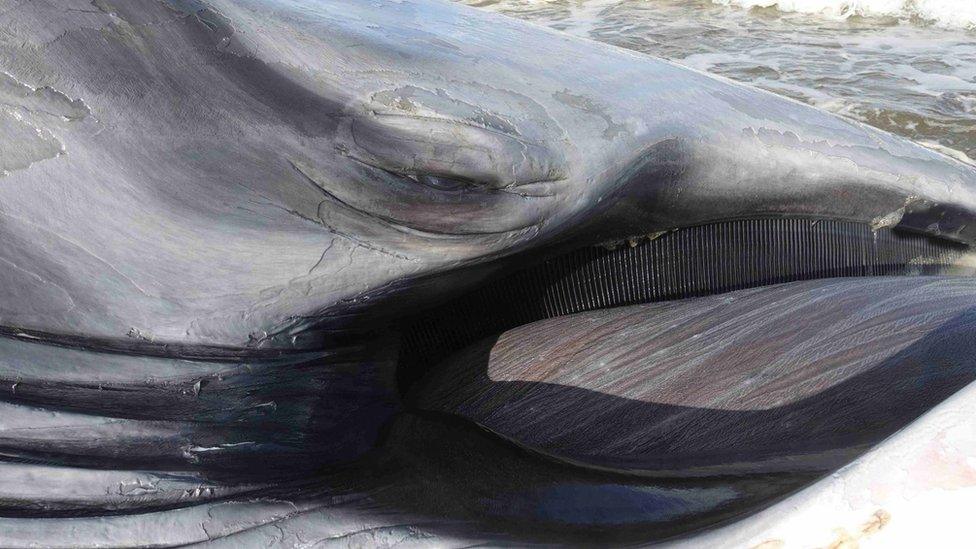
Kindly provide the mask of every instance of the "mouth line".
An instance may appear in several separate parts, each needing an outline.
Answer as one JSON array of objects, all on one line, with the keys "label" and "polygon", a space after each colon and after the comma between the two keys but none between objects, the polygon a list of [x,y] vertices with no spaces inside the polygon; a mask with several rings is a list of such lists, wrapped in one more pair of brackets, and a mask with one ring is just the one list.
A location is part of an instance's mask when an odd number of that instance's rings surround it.
[{"label": "mouth line", "polygon": [[[960,262],[970,249],[954,241],[888,228],[873,230],[869,224],[828,219],[774,217],[725,221],[625,238],[555,256],[517,270],[506,271],[462,295],[428,305],[420,313],[401,317],[394,324],[402,336],[401,381],[413,381],[417,367],[433,364],[472,342],[531,322],[582,312],[646,303],[698,297],[787,282],[825,278],[874,276],[973,275],[976,267]],[[0,325],[0,338],[110,354],[219,362],[259,361],[306,356],[339,356],[355,352],[357,339],[329,339],[333,346],[293,348],[189,344],[51,332],[13,325]]]},{"label": "mouth line", "polygon": [[949,275],[972,275],[974,269],[961,262],[969,248],[953,241],[890,228],[873,229],[869,224],[832,219],[772,217],[724,221],[672,230],[573,251],[498,277],[463,295],[451,299],[401,321],[398,328],[403,338],[397,379],[403,393],[430,368],[457,351],[480,340],[532,322],[581,312],[654,302],[683,299],[795,281],[844,277]]},{"label": "mouth line", "polygon": [[333,347],[327,350],[311,349],[269,348],[162,342],[133,338],[128,339],[59,333],[7,325],[0,325],[0,338],[10,339],[50,346],[106,354],[160,358],[218,363],[238,363],[242,361],[260,361],[309,356],[334,356],[343,354],[347,349]]}]

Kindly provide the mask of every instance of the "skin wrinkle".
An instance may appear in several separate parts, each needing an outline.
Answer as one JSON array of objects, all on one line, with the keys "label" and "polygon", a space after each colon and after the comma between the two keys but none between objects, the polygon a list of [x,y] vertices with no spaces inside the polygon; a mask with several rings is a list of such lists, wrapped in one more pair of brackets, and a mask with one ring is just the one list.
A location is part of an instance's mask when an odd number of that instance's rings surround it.
[{"label": "skin wrinkle", "polygon": [[[461,240],[473,236],[504,236],[522,233],[538,225],[542,221],[519,227],[497,231],[450,233],[441,232],[404,225],[391,218],[373,213],[353,206],[339,199],[330,193],[297,163],[292,162],[293,167],[329,200],[320,203],[319,210],[330,201],[358,214],[378,220],[385,225],[397,231],[411,235],[434,239],[450,239]],[[358,159],[353,159],[369,167],[386,171],[382,168],[371,165]]]},{"label": "skin wrinkle", "polygon": [[[316,182],[314,178],[307,173],[301,166],[293,161],[288,160],[292,167],[315,189],[326,198],[320,202],[317,209],[319,213],[319,222],[336,235],[347,239],[361,247],[400,259],[411,261],[416,261],[415,259],[402,255],[377,247],[354,236],[346,234],[331,226],[326,222],[321,213],[327,205],[338,205],[351,211],[371,217],[376,217],[369,213],[361,211],[346,204],[337,198]],[[387,225],[395,229],[402,230],[392,222],[386,222]]]},{"label": "skin wrinkle", "polygon": [[329,251],[331,251],[335,243],[335,239],[333,239],[322,253],[319,259],[309,270],[307,274],[310,276],[315,270],[317,268],[322,265]]}]

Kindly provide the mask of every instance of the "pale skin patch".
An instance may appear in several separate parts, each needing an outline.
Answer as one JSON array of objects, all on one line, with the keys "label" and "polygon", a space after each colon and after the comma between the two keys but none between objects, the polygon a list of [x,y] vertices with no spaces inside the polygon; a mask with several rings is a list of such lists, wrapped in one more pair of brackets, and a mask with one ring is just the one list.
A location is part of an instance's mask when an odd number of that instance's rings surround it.
[{"label": "pale skin patch", "polygon": [[[883,509],[877,509],[861,526],[857,531],[853,534],[842,528],[834,530],[837,538],[823,549],[857,549],[860,545],[860,541],[878,532],[887,526],[891,520],[891,516],[889,512]],[[782,539],[769,539],[751,547],[750,549],[786,549],[789,545]]]},{"label": "pale skin patch", "polygon": [[861,532],[863,536],[871,535],[883,529],[891,520],[891,514],[882,509],[878,509],[871,517],[870,520],[863,525],[861,529]]},{"label": "pale skin patch", "polygon": [[976,485],[976,469],[969,462],[965,453],[954,447],[946,441],[946,434],[942,433],[929,443],[924,452],[912,465],[910,476],[915,486],[936,486],[945,490],[953,490]]},{"label": "pale skin patch", "polygon": [[835,531],[837,535],[837,539],[828,545],[826,549],[856,549],[860,547],[860,541],[880,531],[890,523],[891,519],[890,513],[883,509],[878,509],[871,515],[867,521],[863,523],[859,530],[853,534],[844,529],[839,529]]},{"label": "pale skin patch", "polygon": [[761,542],[750,549],[783,549],[786,545],[783,540],[776,539],[772,539]]}]

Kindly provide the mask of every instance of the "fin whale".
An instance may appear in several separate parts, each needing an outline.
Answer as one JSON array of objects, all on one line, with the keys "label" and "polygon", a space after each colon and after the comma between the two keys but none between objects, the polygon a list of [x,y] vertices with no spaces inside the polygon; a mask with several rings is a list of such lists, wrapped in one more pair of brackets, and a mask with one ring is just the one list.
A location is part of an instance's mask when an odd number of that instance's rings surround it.
[{"label": "fin whale", "polygon": [[[861,452],[967,382],[973,366],[958,337],[969,328],[976,222],[976,168],[895,136],[781,97],[678,65],[441,0],[44,0],[0,10],[0,408],[0,545],[132,545],[270,539],[292,546],[305,537],[431,541],[551,539],[565,525],[595,541],[618,531],[629,542],[664,537],[724,520],[791,491]],[[518,338],[527,350],[586,332],[591,314],[630,314],[634,339],[662,333],[670,315],[688,319],[718,305],[732,290],[770,303],[824,292],[825,317],[809,311],[790,318],[798,345],[835,344],[825,322],[864,316],[865,299],[883,294],[912,303],[876,314],[904,337],[866,330],[867,350],[893,345],[891,353],[843,357],[778,371],[784,384],[816,371],[821,378],[804,403],[822,412],[831,394],[850,399],[862,376],[889,371],[897,410],[883,427],[861,426],[852,415],[830,419],[853,434],[809,448],[816,467],[768,468],[770,456],[793,460],[798,427],[769,431],[761,457],[733,445],[703,449],[670,428],[662,399],[731,425],[761,430],[789,414],[728,413],[692,395],[716,387],[691,381],[667,394],[629,392],[598,376],[580,382],[540,375],[542,366],[513,351],[490,355],[496,338]],[[584,436],[553,442],[552,431],[605,401],[659,422],[600,442]],[[622,451],[629,437],[641,438],[648,452],[692,449],[706,471],[731,470],[730,454],[757,476],[735,484],[676,465],[680,451],[648,463],[646,454]],[[706,377],[722,370],[723,361],[691,369],[688,356],[667,350],[640,363],[610,361],[631,388],[649,385],[651,360]],[[744,334],[742,309],[723,326],[704,324],[672,336],[689,347],[707,330],[758,346]],[[566,498],[620,504],[625,526],[596,510],[561,507]],[[924,360],[941,348],[947,370],[932,373],[895,362]],[[768,385],[759,355],[737,363],[745,379]],[[531,380],[521,385],[491,383],[492,371],[517,371]],[[609,308],[678,299],[635,314]],[[412,501],[416,487],[440,478],[442,488]],[[523,468],[525,485],[499,478],[507,468]],[[582,354],[578,369],[593,367],[594,355]],[[532,524],[517,516],[538,509]]]}]

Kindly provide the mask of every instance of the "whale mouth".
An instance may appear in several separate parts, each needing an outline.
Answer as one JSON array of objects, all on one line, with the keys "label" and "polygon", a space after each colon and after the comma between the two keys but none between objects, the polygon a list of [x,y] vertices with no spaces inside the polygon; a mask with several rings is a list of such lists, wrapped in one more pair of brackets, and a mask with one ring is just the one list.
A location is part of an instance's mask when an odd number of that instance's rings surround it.
[{"label": "whale mouth", "polygon": [[[98,540],[108,524],[128,525],[151,516],[189,526],[157,535],[179,543],[279,529],[419,539],[586,543],[639,543],[693,534],[761,510],[851,462],[976,379],[976,269],[969,247],[944,239],[837,219],[777,217],[731,220],[682,228],[542,257],[512,257],[512,267],[462,295],[452,296],[398,322],[400,348],[391,340],[361,340],[317,350],[181,348],[134,340],[127,345],[25,331],[0,332],[0,348],[23,363],[8,382],[0,411],[32,428],[6,431],[0,439],[0,470],[11,482],[0,490],[0,522],[64,517]],[[25,531],[39,540],[63,535]],[[204,523],[206,538],[192,537]]]},{"label": "whale mouth", "polygon": [[[447,485],[491,492],[495,504],[534,516],[528,523],[515,511],[502,513],[492,525],[531,539],[559,539],[556,525],[572,525],[574,540],[666,538],[727,521],[765,507],[854,460],[976,378],[971,332],[976,326],[976,289],[967,246],[925,235],[835,219],[771,218],[717,222],[573,251],[500,276],[465,295],[448,300],[404,322],[398,379],[409,416],[396,423],[393,454]],[[487,455],[520,455],[510,466],[530,470],[518,482],[485,479],[503,474]],[[437,445],[450,445],[451,464],[426,462]],[[495,441],[474,443],[471,435]],[[487,451],[481,444],[505,446]]]},{"label": "whale mouth", "polygon": [[370,497],[368,506],[392,511],[401,523],[431,525],[441,536],[524,542],[642,542],[672,538],[731,521],[770,505],[851,462],[976,378],[976,345],[970,336],[976,325],[976,284],[968,247],[943,239],[843,220],[781,217],[724,221],[614,242],[545,258],[498,275],[464,295],[452,297],[402,321],[397,375],[405,409],[387,427],[380,446],[364,463],[327,475],[322,482]]},{"label": "whale mouth", "polygon": [[[395,538],[565,543],[645,542],[689,534],[764,508],[856,458],[976,378],[976,280],[969,248],[948,240],[836,219],[780,217],[721,221],[535,258],[513,256],[510,268],[465,294],[447,298],[399,321],[399,342],[355,339],[320,350],[184,348],[134,340],[125,344],[19,330],[0,333],[0,347],[19,364],[0,363],[6,392],[0,410],[31,428],[5,431],[0,439],[0,470],[11,482],[0,490],[0,525],[26,518],[65,518],[94,540],[152,517],[188,526],[154,534],[172,544],[285,529]],[[58,539],[64,532],[27,530],[30,539]]]},{"label": "whale mouth", "polygon": [[451,354],[482,339],[528,323],[586,311],[704,296],[794,281],[842,277],[949,275],[971,275],[975,272],[968,260],[968,246],[956,242],[913,232],[844,220],[800,217],[773,217],[724,221],[627,238],[558,255],[502,275],[465,294],[439,303],[400,322],[402,342],[398,380],[404,391],[430,367]]}]

